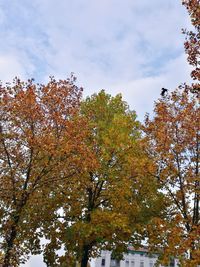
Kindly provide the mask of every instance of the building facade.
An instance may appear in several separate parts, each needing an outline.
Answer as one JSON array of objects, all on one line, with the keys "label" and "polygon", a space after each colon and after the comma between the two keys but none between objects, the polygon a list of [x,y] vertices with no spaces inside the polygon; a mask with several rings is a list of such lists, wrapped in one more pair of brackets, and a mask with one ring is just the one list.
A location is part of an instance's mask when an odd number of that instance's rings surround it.
[{"label": "building facade", "polygon": [[[96,259],[95,263],[95,267],[154,267],[158,259],[158,255],[156,254],[150,254],[147,249],[142,248],[136,250],[132,248],[129,248],[128,253],[123,255],[123,260],[117,261],[119,260],[113,259],[112,260],[111,252],[109,251],[103,251],[101,252],[101,256]],[[178,261],[175,259],[171,259],[167,267],[178,267]],[[159,265],[159,267],[163,267],[165,266]]]}]

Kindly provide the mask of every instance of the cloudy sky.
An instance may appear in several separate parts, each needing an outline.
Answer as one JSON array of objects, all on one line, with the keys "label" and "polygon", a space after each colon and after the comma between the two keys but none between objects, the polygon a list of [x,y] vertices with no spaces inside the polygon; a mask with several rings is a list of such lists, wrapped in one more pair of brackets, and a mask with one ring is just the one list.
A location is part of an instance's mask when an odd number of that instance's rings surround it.
[{"label": "cloudy sky", "polygon": [[[191,27],[185,8],[181,4],[181,0],[68,0],[14,0],[10,1],[0,0],[0,78],[3,82],[10,81],[16,76],[26,79],[33,77],[39,82],[46,82],[49,76],[53,75],[57,78],[67,78],[73,71],[78,79],[78,84],[84,87],[84,96],[89,95],[102,89],[114,95],[120,92],[133,110],[136,110],[141,121],[146,112],[151,112],[154,100],[158,98],[162,87],[173,89],[181,83],[189,80],[189,68],[184,54],[183,43],[184,38],[181,34],[181,28]],[[25,266],[37,266],[37,258],[33,258],[34,263]]]}]

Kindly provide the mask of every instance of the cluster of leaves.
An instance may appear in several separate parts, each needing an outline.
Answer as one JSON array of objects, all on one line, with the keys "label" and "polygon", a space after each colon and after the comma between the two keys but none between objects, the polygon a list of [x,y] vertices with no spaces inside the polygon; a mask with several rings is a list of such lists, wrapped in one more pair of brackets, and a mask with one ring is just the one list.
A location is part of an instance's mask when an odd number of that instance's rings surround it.
[{"label": "cluster of leaves", "polygon": [[194,26],[194,30],[192,31],[184,30],[182,31],[186,34],[185,49],[186,53],[188,57],[188,61],[189,63],[193,68],[192,72],[191,73],[191,77],[197,82],[192,85],[191,90],[192,92],[196,92],[199,96],[200,86],[199,88],[200,74],[200,4],[199,0],[183,0],[183,4],[187,9],[190,16],[192,25]]}]

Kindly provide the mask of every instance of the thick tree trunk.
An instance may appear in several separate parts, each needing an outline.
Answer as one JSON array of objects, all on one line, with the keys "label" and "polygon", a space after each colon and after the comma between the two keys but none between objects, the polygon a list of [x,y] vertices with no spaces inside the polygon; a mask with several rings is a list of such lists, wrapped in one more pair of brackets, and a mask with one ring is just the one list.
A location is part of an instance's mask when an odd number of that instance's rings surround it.
[{"label": "thick tree trunk", "polygon": [[7,245],[7,248],[5,253],[4,260],[2,267],[7,267],[11,266],[12,250],[13,250],[14,242],[16,238],[17,234],[17,230],[16,229],[17,225],[15,224],[13,224],[11,228],[10,234],[6,241]]},{"label": "thick tree trunk", "polygon": [[83,248],[83,252],[81,260],[81,267],[87,267],[88,262],[89,258],[89,254],[90,246],[88,245],[84,245]]},{"label": "thick tree trunk", "polygon": [[17,236],[17,228],[19,223],[20,217],[21,212],[25,202],[21,202],[19,206],[13,215],[13,219],[11,225],[10,231],[7,237],[6,238],[6,247],[4,259],[2,266],[3,267],[7,267],[12,266],[11,261],[13,257],[13,253],[14,243]]},{"label": "thick tree trunk", "polygon": [[[87,189],[88,197],[87,214],[85,218],[85,221],[88,223],[92,222],[91,221],[91,213],[94,209],[94,193],[91,187],[90,187],[88,188]],[[95,239],[88,244],[84,244],[82,248],[81,266],[82,267],[87,267],[88,265],[88,263],[90,251],[95,243]],[[91,181],[92,183],[93,176],[92,172],[91,174],[90,172]]]}]

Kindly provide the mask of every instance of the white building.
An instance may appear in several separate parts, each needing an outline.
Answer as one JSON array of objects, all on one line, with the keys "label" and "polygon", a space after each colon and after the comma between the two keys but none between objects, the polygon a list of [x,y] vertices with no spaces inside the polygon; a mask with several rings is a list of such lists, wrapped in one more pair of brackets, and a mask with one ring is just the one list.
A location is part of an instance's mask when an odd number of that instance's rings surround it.
[{"label": "white building", "polygon": [[[158,258],[158,254],[150,254],[147,249],[143,248],[142,248],[135,250],[133,248],[129,248],[128,253],[123,255],[123,260],[117,261],[119,260],[113,259],[112,259],[110,251],[103,251],[101,252],[101,256],[96,259],[95,263],[95,267],[151,267],[155,266],[155,264]],[[167,267],[178,267],[178,262],[176,259],[172,259]],[[158,265],[162,267],[164,266]]]}]

